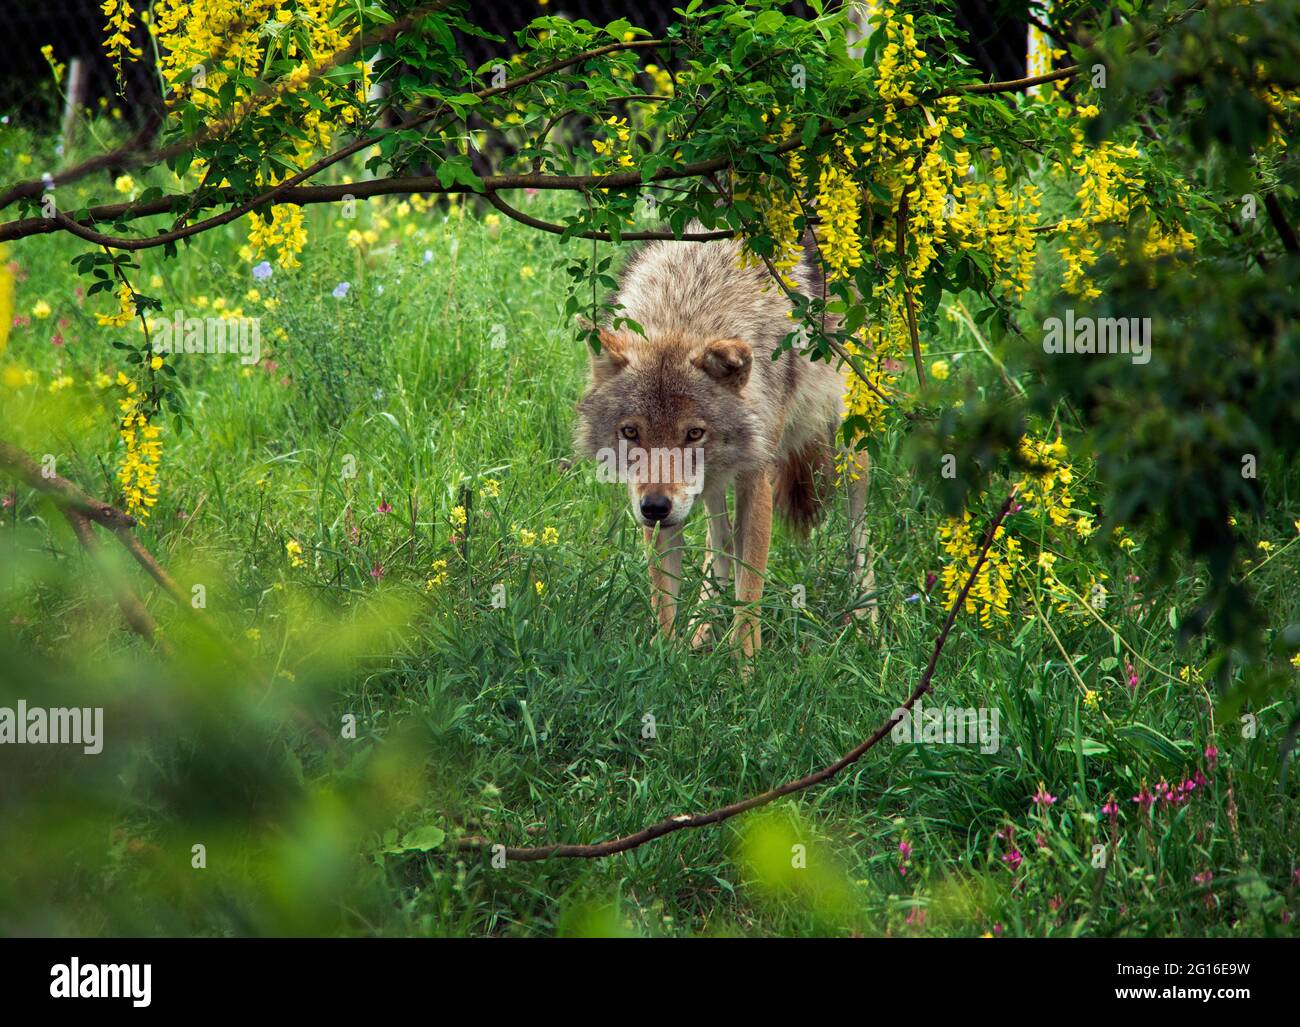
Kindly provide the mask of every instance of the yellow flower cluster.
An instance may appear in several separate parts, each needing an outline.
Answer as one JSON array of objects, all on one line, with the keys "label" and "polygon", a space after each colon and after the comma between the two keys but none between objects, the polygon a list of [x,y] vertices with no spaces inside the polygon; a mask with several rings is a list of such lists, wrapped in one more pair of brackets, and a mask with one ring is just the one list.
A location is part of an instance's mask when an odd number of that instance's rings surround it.
[{"label": "yellow flower cluster", "polygon": [[46,60],[55,78],[56,84],[61,84],[66,70],[66,63],[58,62],[54,56],[52,44],[47,44],[41,47],[41,54]]},{"label": "yellow flower cluster", "polygon": [[[856,374],[849,377],[846,384],[845,403],[848,417],[862,417],[864,434],[873,434],[883,431],[887,396],[893,396],[895,383],[910,357],[910,338],[903,298],[896,293],[888,293],[883,298],[886,315],[864,327],[859,338],[848,342],[845,346],[867,378],[866,382]],[[842,453],[837,459],[837,466],[841,476],[847,471],[851,477],[856,475]]]},{"label": "yellow flower cluster", "polygon": [[1034,468],[1029,475],[1018,483],[1017,498],[1029,512],[1045,514],[1055,526],[1059,527],[1067,523],[1072,516],[1074,500],[1070,487],[1074,481],[1074,473],[1068,461],[1068,449],[1059,436],[1053,443],[1034,439],[1026,435],[1019,442],[1019,456]]},{"label": "yellow flower cluster", "polygon": [[104,0],[100,8],[106,19],[104,27],[105,37],[103,45],[105,51],[114,65],[120,81],[122,73],[122,62],[124,54],[138,59],[142,54],[142,50],[130,41],[131,21],[134,12],[129,0]]},{"label": "yellow flower cluster", "polygon": [[848,276],[862,264],[862,247],[859,231],[861,203],[861,188],[853,176],[853,168],[857,165],[848,147],[838,147],[844,164],[838,164],[835,153],[827,153],[822,158],[819,173],[816,205],[821,223],[821,253],[831,279]]},{"label": "yellow flower cluster", "polygon": [[276,263],[283,268],[290,269],[301,266],[298,256],[305,247],[307,236],[302,208],[295,205],[273,205],[269,221],[258,218],[251,219],[248,236],[249,259],[254,259],[272,250],[276,251]]},{"label": "yellow flower cluster", "polygon": [[[1089,539],[1096,531],[1093,515],[1077,510],[1073,489],[1077,478],[1069,461],[1068,449],[1060,437],[1051,442],[1025,435],[1019,442],[1019,455],[1033,467],[1016,485],[1017,511],[1037,521],[1045,538],[1052,528],[1070,527],[1079,540]],[[986,561],[967,596],[965,612],[979,614],[981,625],[991,627],[995,618],[1007,618],[1015,577],[1029,565],[1020,542],[1000,525]],[[946,519],[938,529],[938,540],[947,559],[940,578],[947,604],[954,602],[977,558],[979,539],[971,532],[971,515],[968,510],[959,518]],[[1103,610],[1107,594],[1102,575],[1082,584],[1081,592],[1068,589],[1056,576],[1057,555],[1043,547],[1035,560],[1042,592],[1063,612],[1083,613],[1075,598],[1080,596],[1095,609]]]},{"label": "yellow flower cluster", "polygon": [[[244,113],[273,107],[294,125],[293,165],[306,167],[317,150],[329,148],[337,123],[354,124],[359,114],[356,106],[332,94],[325,101],[328,113],[317,105],[297,104],[292,97],[308,84],[314,67],[344,50],[357,34],[352,20],[341,17],[334,0],[158,0],[152,30],[160,48],[160,72],[169,90],[184,95],[212,119],[231,117],[231,110]],[[254,259],[275,250],[280,267],[295,268],[307,237],[301,208],[289,205],[273,206],[270,220],[252,219],[248,240]],[[292,70],[270,83],[272,87],[264,97],[254,97],[252,87],[240,82],[235,90],[233,104],[223,104],[217,94],[234,72],[254,80],[263,76],[271,59],[298,60]],[[357,61],[359,98],[364,98],[369,87],[369,66]],[[262,184],[272,186],[289,175],[277,173]],[[204,171],[196,161],[195,171]]]},{"label": "yellow flower cluster", "polygon": [[597,138],[592,141],[593,150],[600,157],[617,157],[616,164],[625,167],[632,166],[634,161],[628,149],[631,138],[631,130],[626,119],[612,115],[603,123],[610,138]]},{"label": "yellow flower cluster", "polygon": [[440,559],[432,562],[431,567],[432,576],[425,580],[425,591],[428,592],[446,583],[448,578],[447,563],[446,559]]},{"label": "yellow flower cluster", "polygon": [[[1023,566],[1024,560],[1019,541],[1007,534],[1005,526],[998,526],[994,540],[965,600],[964,609],[967,614],[978,613],[981,626],[992,627],[994,616],[1005,618],[1009,615],[1010,585],[1016,572]],[[965,511],[961,518],[948,518],[940,526],[938,535],[944,552],[949,558],[944,567],[940,579],[947,604],[955,602],[978,557],[980,539],[972,532],[970,511]]]},{"label": "yellow flower cluster", "polygon": [[120,309],[115,313],[110,315],[95,313],[96,321],[100,326],[109,327],[124,327],[136,317],[137,312],[134,300],[134,293],[130,286],[124,283],[116,290]]},{"label": "yellow flower cluster", "polygon": [[1053,50],[1049,38],[1042,30],[1031,24],[1028,28],[1027,37],[1027,62],[1026,73],[1030,78],[1046,74],[1052,70],[1052,59],[1060,52]]},{"label": "yellow flower cluster", "polygon": [[650,76],[654,84],[654,92],[658,95],[672,97],[675,93],[675,84],[672,74],[655,64],[647,64],[644,69],[645,73]]},{"label": "yellow flower cluster", "polygon": [[25,368],[18,364],[8,363],[4,368],[0,376],[6,387],[16,390],[35,384],[37,380],[36,372],[30,368]]},{"label": "yellow flower cluster", "polygon": [[[1118,234],[1111,240],[1104,240],[1099,231],[1102,226],[1127,226],[1136,214],[1152,214],[1145,196],[1146,183],[1139,167],[1140,153],[1136,146],[1106,141],[1091,149],[1085,145],[1082,124],[1100,113],[1096,105],[1077,105],[1072,108],[1058,100],[1058,115],[1074,116],[1072,154],[1078,161],[1069,168],[1079,181],[1076,192],[1079,214],[1060,223],[1063,240],[1058,252],[1064,262],[1063,289],[1084,300],[1100,297],[1100,290],[1088,273],[1104,254],[1109,253],[1122,263],[1126,261],[1123,239]],[[1142,255],[1146,260],[1189,251],[1196,245],[1196,237],[1176,222],[1169,226],[1152,216],[1141,246]]]},{"label": "yellow flower cluster", "polygon": [[[794,282],[784,275],[799,263],[803,256],[802,234],[797,225],[801,212],[800,196],[807,186],[802,157],[797,150],[784,157],[793,189],[788,189],[778,180],[740,180],[734,190],[734,196],[752,203],[775,245],[771,260],[774,270],[783,276],[786,285],[793,288]],[[762,115],[762,122],[778,125],[773,141],[786,142],[794,132],[793,122],[781,118],[780,107]],[[741,267],[752,266],[760,262],[746,241],[740,255]]]},{"label": "yellow flower cluster", "polygon": [[7,347],[9,333],[11,329],[14,310],[14,276],[7,259],[7,250],[4,246],[0,246],[0,354],[4,353]]},{"label": "yellow flower cluster", "polygon": [[[986,181],[954,186],[954,196],[967,200],[958,207],[955,202],[947,224],[961,248],[979,250],[988,256],[991,273],[998,285],[1016,298],[1023,297],[1033,282],[1037,248],[1037,236],[1034,231],[1042,194],[1034,185],[1025,183],[1013,191],[1004,184],[1005,168],[996,167],[992,184]],[[969,163],[969,156],[963,151],[957,154],[960,179]],[[998,161],[1002,156],[995,146],[990,152],[991,159]]]},{"label": "yellow flower cluster", "polygon": [[[775,242],[775,251],[772,258],[773,268],[782,275],[795,267],[803,257],[802,234],[797,225],[797,219],[800,214],[798,195],[782,196],[778,191],[764,192],[758,199],[757,206],[766,227]],[[795,152],[786,160],[789,171],[798,188],[802,188],[804,177],[802,171],[802,157]],[[742,252],[742,259],[748,260],[748,255]],[[794,284],[787,280],[787,285]]]},{"label": "yellow flower cluster", "polygon": [[520,543],[523,547],[532,547],[538,543],[539,539],[542,545],[556,545],[559,541],[559,532],[554,526],[545,526],[540,536],[535,532],[512,523],[512,531],[518,536]]},{"label": "yellow flower cluster", "polygon": [[157,474],[162,454],[161,429],[151,423],[142,409],[137,384],[119,371],[116,383],[125,389],[125,396],[118,402],[121,413],[119,432],[125,451],[117,472],[117,480],[122,492],[125,510],[142,524],[146,523],[152,507],[156,504],[159,491]]},{"label": "yellow flower cluster", "polygon": [[881,52],[876,68],[878,88],[882,99],[892,103],[910,104],[917,102],[912,85],[926,55],[916,44],[913,15],[906,14],[899,18],[897,4],[892,0],[884,0],[877,18],[885,34],[886,43]]}]

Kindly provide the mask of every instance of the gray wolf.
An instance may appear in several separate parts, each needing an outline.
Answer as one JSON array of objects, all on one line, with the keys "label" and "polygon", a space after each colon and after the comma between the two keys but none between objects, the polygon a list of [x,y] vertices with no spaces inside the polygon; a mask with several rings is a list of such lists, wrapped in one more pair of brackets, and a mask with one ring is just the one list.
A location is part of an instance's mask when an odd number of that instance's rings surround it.
[{"label": "gray wolf", "polygon": [[[738,605],[732,639],[746,658],[761,648],[761,627],[757,608],[763,593],[774,509],[799,531],[806,531],[821,518],[833,474],[832,438],[842,419],[847,370],[788,349],[773,359],[783,339],[794,330],[791,301],[761,263],[742,267],[738,241],[655,241],[633,252],[621,272],[609,323],[598,327],[600,351],[591,355],[589,384],[578,406],[575,446],[581,455],[620,466],[634,514],[653,550],[650,562],[652,604],[663,634],[674,636],[681,574],[683,526],[699,496],[709,516],[701,606],[734,582]],[[875,593],[864,515],[869,469],[866,452],[846,457],[857,478],[849,484],[850,557],[856,594]],[[802,259],[790,273],[794,288],[810,297],[822,295],[823,282],[810,235]],[[704,621],[688,627],[694,647],[712,642],[712,625]],[[735,524],[728,517],[728,490],[735,492]],[[864,604],[875,622],[875,602]],[[629,317],[642,332],[622,322]]]}]

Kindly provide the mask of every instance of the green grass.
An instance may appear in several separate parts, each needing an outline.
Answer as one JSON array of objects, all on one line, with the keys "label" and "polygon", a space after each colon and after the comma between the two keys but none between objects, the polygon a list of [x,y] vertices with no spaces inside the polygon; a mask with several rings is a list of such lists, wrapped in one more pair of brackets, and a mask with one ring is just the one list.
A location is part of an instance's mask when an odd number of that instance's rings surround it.
[{"label": "green grass", "polygon": [[[1109,575],[1108,631],[1080,611],[1043,613],[1100,708],[1090,709],[1052,636],[1021,588],[1009,618],[988,629],[963,615],[941,659],[930,703],[998,709],[1002,748],[882,744],[833,782],[717,828],[682,831],[610,860],[491,864],[477,853],[390,851],[406,833],[427,825],[514,845],[605,840],[670,815],[714,808],[829,764],[883,722],[917,682],[944,612],[938,594],[908,602],[940,565],[939,509],[897,433],[879,441],[869,504],[884,620],[881,637],[841,623],[854,601],[844,563],[845,497],[807,543],[778,531],[763,613],[765,646],[748,680],[727,649],[695,654],[652,634],[644,552],[622,488],[597,484],[592,468],[570,463],[573,408],[584,382],[585,354],[562,315],[565,248],[553,237],[436,211],[399,218],[388,203],[380,243],[364,255],[346,246],[347,229],[371,225],[378,212],[363,205],[356,226],[314,209],[303,268],[254,283],[240,225],[203,237],[172,263],[145,253],[139,286],[197,315],[200,295],[259,314],[271,370],[219,356],[175,357],[182,418],[166,414],[161,499],[141,537],[186,590],[204,584],[207,619],[262,671],[243,671],[135,570],[124,570],[180,653],[173,661],[125,630],[101,578],[49,505],[20,487],[0,538],[1,701],[73,696],[109,706],[104,756],[30,761],[6,750],[0,805],[15,828],[0,845],[0,910],[15,931],[92,933],[681,934],[1294,934],[1285,914],[1298,912],[1296,784],[1278,785],[1278,755],[1287,709],[1255,709],[1261,730],[1250,740],[1232,718],[1213,735],[1206,692],[1176,679],[1200,654],[1176,650],[1171,620],[1195,600],[1195,568],[1157,586],[1141,552],[1087,546],[1068,556],[1081,577]],[[15,329],[0,363],[34,370],[34,385],[0,389],[8,436],[101,498],[114,498],[113,390],[92,384],[121,361],[89,314],[109,301],[76,299],[71,240],[37,237],[9,250],[26,275],[16,291],[20,316],[44,298],[54,314]],[[1290,525],[1284,513],[1247,529],[1278,547],[1254,579],[1277,627],[1299,619]],[[946,323],[928,351],[956,358],[945,396],[1000,386],[975,343]],[[1185,805],[1141,822],[1130,795],[1203,768],[1212,780]],[[1110,838],[1099,808],[1113,791],[1124,811],[1105,871],[1092,866],[1092,845]],[[302,717],[333,728],[351,713],[359,736],[324,744]],[[1144,665],[1130,694],[1120,638],[1171,679]],[[559,543],[524,545],[518,533],[552,526]],[[1059,800],[1043,815],[1030,804],[1040,782]],[[691,554],[684,596],[698,592],[698,556]],[[207,870],[190,868],[194,843],[207,845]],[[62,370],[76,383],[51,397],[47,386]],[[284,545],[299,541],[306,566],[292,568]],[[466,529],[449,520],[469,496]],[[1025,860],[1016,871],[1003,858],[1014,846]],[[65,346],[48,342],[61,316]],[[447,580],[425,588],[443,559]]]}]

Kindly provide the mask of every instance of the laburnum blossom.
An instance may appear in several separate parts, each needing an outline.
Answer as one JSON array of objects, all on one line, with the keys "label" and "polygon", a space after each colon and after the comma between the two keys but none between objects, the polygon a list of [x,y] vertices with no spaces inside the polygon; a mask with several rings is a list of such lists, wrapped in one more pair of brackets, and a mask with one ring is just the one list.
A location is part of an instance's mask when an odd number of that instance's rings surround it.
[{"label": "laburnum blossom", "polygon": [[162,454],[161,429],[150,422],[141,402],[136,383],[119,371],[117,384],[126,390],[124,397],[119,400],[120,417],[118,431],[125,450],[117,471],[117,479],[123,498],[126,512],[142,523],[146,523],[159,494],[158,471]]},{"label": "laburnum blossom", "polygon": [[121,76],[123,55],[139,58],[142,54],[141,49],[133,44],[130,37],[133,9],[128,0],[104,0],[100,8],[106,19],[104,27],[105,37],[103,46],[110,60],[116,67],[119,77]]}]

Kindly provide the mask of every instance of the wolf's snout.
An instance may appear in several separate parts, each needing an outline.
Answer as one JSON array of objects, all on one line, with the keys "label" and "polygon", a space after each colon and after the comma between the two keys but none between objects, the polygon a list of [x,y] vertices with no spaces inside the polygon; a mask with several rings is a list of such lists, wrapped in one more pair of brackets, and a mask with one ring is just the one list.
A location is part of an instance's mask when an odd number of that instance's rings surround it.
[{"label": "wolf's snout", "polygon": [[666,495],[658,493],[644,495],[640,501],[640,510],[643,517],[649,523],[658,523],[663,521],[670,515],[673,506],[672,502]]}]

